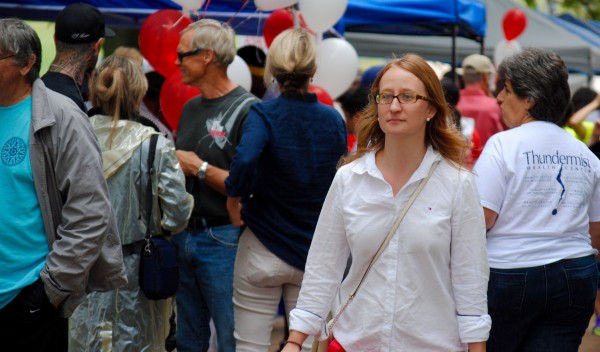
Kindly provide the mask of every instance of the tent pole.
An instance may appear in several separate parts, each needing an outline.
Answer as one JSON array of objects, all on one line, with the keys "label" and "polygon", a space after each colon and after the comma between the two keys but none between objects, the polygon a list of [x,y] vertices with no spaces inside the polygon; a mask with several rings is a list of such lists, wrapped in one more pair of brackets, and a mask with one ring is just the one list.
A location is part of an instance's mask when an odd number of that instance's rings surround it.
[{"label": "tent pole", "polygon": [[456,39],[458,32],[458,24],[454,24],[453,26],[452,37],[452,46],[451,57],[452,55],[451,69],[453,79],[457,82],[458,76],[456,73],[457,63]]},{"label": "tent pole", "polygon": [[594,75],[594,70],[592,64],[592,53],[591,48],[588,52],[588,66],[587,83],[587,87],[591,87],[592,80]]},{"label": "tent pole", "polygon": [[481,38],[480,43],[480,53],[481,55],[485,55],[485,38]]}]

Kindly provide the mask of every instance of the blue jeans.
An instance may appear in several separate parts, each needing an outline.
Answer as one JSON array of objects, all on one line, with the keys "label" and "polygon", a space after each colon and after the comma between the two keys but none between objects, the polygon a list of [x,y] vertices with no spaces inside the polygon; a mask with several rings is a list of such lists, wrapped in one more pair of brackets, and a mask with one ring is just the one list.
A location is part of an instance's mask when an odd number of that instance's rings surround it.
[{"label": "blue jeans", "polygon": [[535,352],[577,352],[593,312],[598,282],[598,270],[592,255],[584,257],[563,260],[543,266],[514,269],[491,269],[488,290],[488,310],[492,320],[492,326],[487,346],[487,352],[509,352],[514,351]]},{"label": "blue jeans", "polygon": [[179,267],[180,281],[176,298],[177,304],[177,326],[176,339],[178,352],[199,351],[207,351],[209,347],[210,335],[210,329],[209,322],[212,317],[216,328],[218,340],[218,351],[223,352],[235,351],[233,303],[232,304],[233,286],[233,273],[240,232],[240,228],[229,225],[225,225],[198,232],[187,230],[174,236],[173,240],[177,244],[179,253]]}]

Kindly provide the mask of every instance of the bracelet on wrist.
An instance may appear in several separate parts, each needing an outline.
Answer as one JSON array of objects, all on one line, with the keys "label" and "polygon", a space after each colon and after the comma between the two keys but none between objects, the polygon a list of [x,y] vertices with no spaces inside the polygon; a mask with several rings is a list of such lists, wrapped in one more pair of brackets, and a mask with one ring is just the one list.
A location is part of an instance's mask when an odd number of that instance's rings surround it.
[{"label": "bracelet on wrist", "polygon": [[302,345],[300,343],[290,340],[286,340],[285,343],[286,344],[290,343],[291,344],[298,346],[300,349],[301,351],[302,349]]}]

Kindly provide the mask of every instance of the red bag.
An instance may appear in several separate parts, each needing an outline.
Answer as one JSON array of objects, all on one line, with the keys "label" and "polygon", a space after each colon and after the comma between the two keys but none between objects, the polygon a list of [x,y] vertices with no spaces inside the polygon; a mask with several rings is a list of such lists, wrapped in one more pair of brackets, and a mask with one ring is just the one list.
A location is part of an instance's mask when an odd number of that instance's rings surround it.
[{"label": "red bag", "polygon": [[340,345],[338,341],[334,338],[329,344],[327,352],[346,352],[346,350]]}]

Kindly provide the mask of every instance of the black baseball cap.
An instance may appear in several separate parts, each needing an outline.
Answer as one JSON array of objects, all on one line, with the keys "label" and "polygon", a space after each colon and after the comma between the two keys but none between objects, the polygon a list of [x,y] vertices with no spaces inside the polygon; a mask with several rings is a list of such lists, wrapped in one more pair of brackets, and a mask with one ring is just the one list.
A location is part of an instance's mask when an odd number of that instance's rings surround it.
[{"label": "black baseball cap", "polygon": [[104,16],[97,8],[85,3],[75,3],[65,7],[57,16],[55,28],[55,36],[57,40],[66,43],[86,43],[95,41],[103,37],[111,37],[115,35],[115,32],[105,26]]}]

